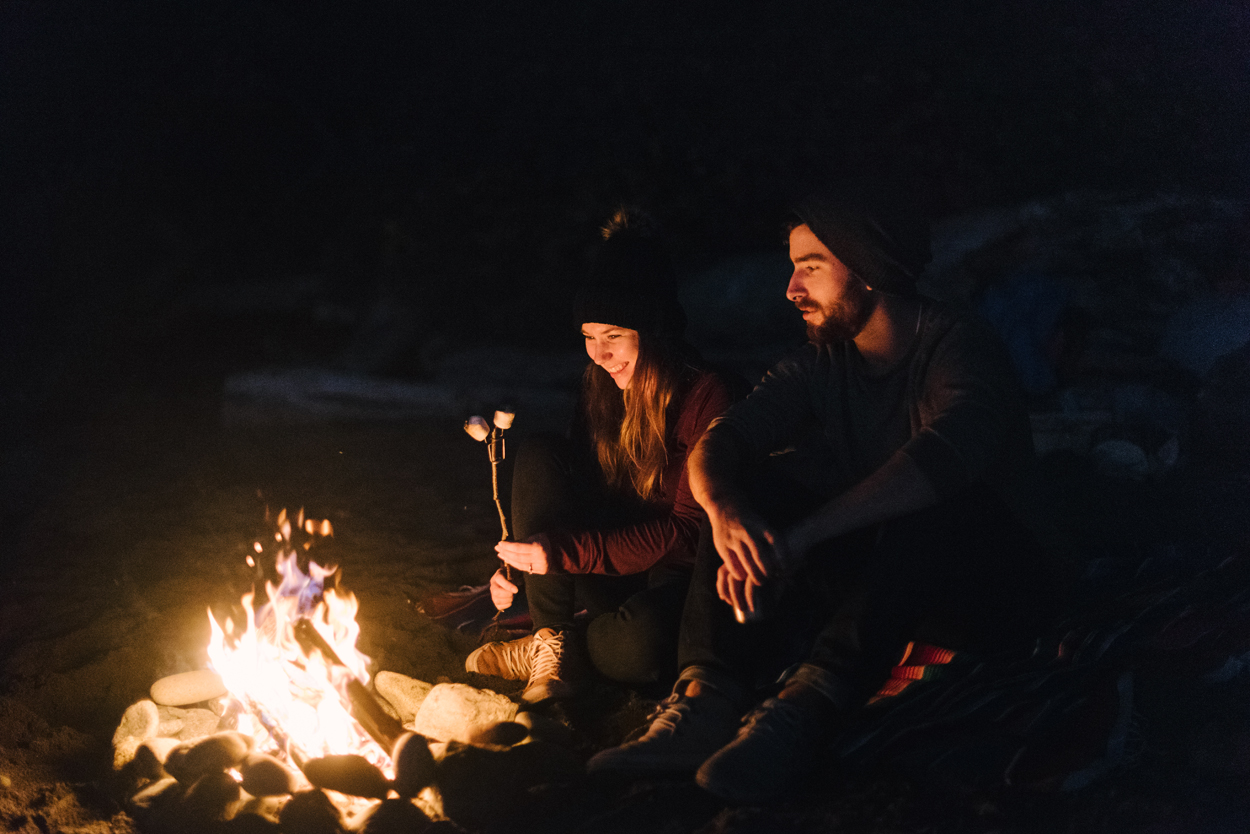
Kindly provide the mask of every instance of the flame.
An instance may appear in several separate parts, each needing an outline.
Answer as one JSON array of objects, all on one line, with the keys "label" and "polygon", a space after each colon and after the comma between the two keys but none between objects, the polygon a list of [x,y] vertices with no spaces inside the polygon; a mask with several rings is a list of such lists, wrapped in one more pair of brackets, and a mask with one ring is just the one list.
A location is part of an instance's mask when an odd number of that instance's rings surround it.
[{"label": "flame", "polygon": [[[354,594],[324,584],[338,571],[310,561],[307,574],[300,570],[290,539],[292,527],[284,509],[277,520],[280,549],[275,563],[281,583],[265,582],[267,601],[256,608],[254,591],[241,597],[246,621],[240,630],[228,617],[223,627],[209,610],[211,634],[208,652],[211,667],[220,675],[229,692],[230,708],[239,715],[239,730],[253,735],[259,750],[298,760],[349,752],[364,756],[391,777],[389,754],[351,716],[347,687],[352,678],[367,686],[369,658],[355,649],[360,629],[355,619],[359,606]],[[295,624],[306,618],[343,663],[330,662],[315,647],[309,655],[295,637]],[[304,521],[302,509],[295,530],[329,531],[329,522]]]}]

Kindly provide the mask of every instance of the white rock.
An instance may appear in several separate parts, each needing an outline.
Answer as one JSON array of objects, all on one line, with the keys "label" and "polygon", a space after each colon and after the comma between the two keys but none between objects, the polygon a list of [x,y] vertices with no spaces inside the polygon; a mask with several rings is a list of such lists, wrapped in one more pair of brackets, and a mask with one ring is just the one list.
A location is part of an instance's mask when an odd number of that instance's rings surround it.
[{"label": "white rock", "polygon": [[412,729],[428,738],[443,741],[460,741],[465,743],[487,728],[499,722],[511,721],[517,716],[518,706],[507,698],[489,690],[482,690],[463,684],[448,683],[434,686],[424,700],[412,722]]},{"label": "white rock", "polygon": [[395,672],[381,671],[375,675],[374,684],[378,694],[393,706],[401,723],[406,724],[412,721],[434,685]]},{"label": "white rock", "polygon": [[199,670],[195,671],[180,673],[163,678],[152,685],[150,692],[152,700],[158,704],[172,706],[183,706],[219,697],[226,694],[226,689],[220,677],[212,670]]},{"label": "white rock", "polygon": [[156,704],[146,699],[132,704],[124,713],[112,740],[114,755],[114,768],[119,770],[127,765],[133,758],[138,747],[143,741],[156,735],[160,724],[160,718]]}]

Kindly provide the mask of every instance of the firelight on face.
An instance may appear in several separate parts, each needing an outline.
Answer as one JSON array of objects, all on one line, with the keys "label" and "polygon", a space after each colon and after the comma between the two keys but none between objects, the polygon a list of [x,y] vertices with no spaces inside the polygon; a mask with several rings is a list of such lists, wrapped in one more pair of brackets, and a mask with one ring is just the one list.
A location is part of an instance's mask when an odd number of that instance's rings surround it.
[{"label": "firelight on face", "polygon": [[621,390],[626,389],[631,381],[637,362],[639,350],[639,335],[637,330],[601,323],[583,323],[582,328],[587,353],[591,360],[605,370]]},{"label": "firelight on face", "polygon": [[877,299],[859,278],[828,249],[806,225],[801,225],[790,231],[789,252],[794,269],[786,291],[787,297],[802,313],[810,340],[822,344],[853,339],[861,332],[875,308]]}]

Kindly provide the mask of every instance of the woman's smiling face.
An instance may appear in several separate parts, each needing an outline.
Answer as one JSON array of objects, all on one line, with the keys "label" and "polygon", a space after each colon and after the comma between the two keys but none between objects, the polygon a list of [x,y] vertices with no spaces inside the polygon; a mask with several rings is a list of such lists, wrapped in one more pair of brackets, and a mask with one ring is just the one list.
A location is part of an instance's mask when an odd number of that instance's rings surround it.
[{"label": "woman's smiling face", "polygon": [[591,361],[603,368],[611,377],[620,389],[625,390],[631,381],[636,365],[639,349],[639,335],[637,330],[601,323],[583,323],[582,328],[587,353]]}]

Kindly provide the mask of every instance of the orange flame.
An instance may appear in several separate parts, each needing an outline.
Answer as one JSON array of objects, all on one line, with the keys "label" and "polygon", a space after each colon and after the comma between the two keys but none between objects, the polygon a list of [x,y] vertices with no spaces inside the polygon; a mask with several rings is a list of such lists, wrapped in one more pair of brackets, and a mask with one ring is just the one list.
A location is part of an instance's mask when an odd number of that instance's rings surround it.
[{"label": "orange flame", "polygon": [[[367,685],[369,658],[355,649],[360,629],[355,619],[359,604],[354,595],[335,587],[325,589],[325,581],[338,571],[310,561],[307,574],[300,570],[290,539],[292,527],[284,509],[277,519],[280,550],[275,563],[281,584],[265,583],[267,602],[254,609],[254,591],[241,598],[247,621],[239,630],[229,618],[222,627],[209,610],[211,634],[208,652],[211,667],[219,674],[240,711],[240,730],[252,734],[259,749],[281,755],[292,753],[297,759],[352,752],[365,757],[391,776],[390,751],[384,751],[351,715],[346,687],[353,678]],[[344,665],[331,664],[315,649],[307,655],[296,638],[294,628],[301,619],[308,619]],[[294,528],[315,532],[329,529],[328,521],[318,524],[310,519]]]}]

